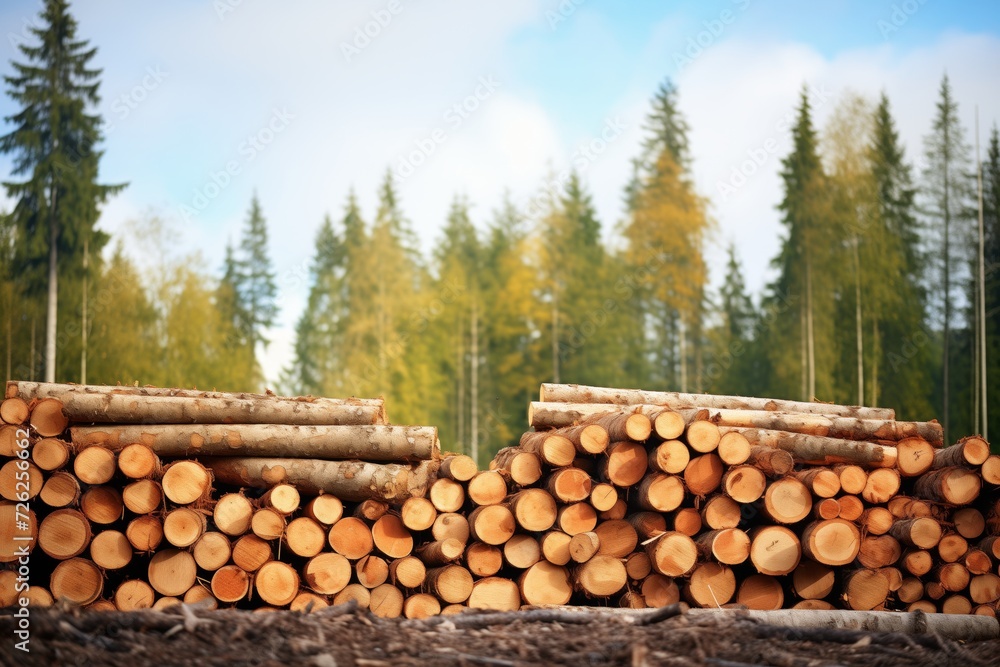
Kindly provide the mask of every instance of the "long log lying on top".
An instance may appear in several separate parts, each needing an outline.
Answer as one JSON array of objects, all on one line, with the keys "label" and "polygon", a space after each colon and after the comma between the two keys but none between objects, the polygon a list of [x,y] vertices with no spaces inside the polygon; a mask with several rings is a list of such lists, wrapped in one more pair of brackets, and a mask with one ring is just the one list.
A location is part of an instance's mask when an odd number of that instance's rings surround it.
[{"label": "long log lying on top", "polygon": [[851,463],[871,468],[892,468],[896,466],[897,454],[896,448],[863,441],[857,441],[772,430],[736,427],[719,427],[722,433],[737,432],[743,435],[751,444],[781,449],[790,453],[797,462],[818,465],[831,465],[841,463]]},{"label": "long log lying on top", "polygon": [[[720,426],[755,428],[783,431],[850,440],[874,440],[897,441],[912,437],[922,438],[933,446],[940,447],[943,443],[943,428],[937,421],[923,422],[827,416],[814,414],[724,409],[708,409],[708,419]],[[681,414],[695,414],[695,410],[681,411]]]},{"label": "long log lying on top", "polygon": [[765,398],[730,396],[593,387],[583,385],[542,383],[540,393],[540,402],[601,403],[623,405],[649,404],[676,408],[702,407],[707,408],[795,412],[872,419],[892,420],[896,417],[893,409],[839,405]]},{"label": "long log lying on top", "polygon": [[359,461],[327,461],[311,459],[230,457],[199,457],[199,461],[213,472],[216,482],[243,487],[268,488],[279,483],[293,484],[302,494],[330,493],[343,500],[356,502],[371,499],[392,502],[402,501],[411,497],[424,497],[435,475],[439,463],[427,461],[415,466],[399,464],[377,464]]},{"label": "long log lying on top", "polygon": [[[696,419],[710,420],[719,426],[757,428],[852,440],[873,440],[896,441],[911,437],[919,437],[936,446],[943,444],[943,428],[936,422],[915,422],[830,416],[814,414],[709,408],[696,407],[675,410],[689,423]],[[625,405],[590,403],[532,402],[529,408],[529,422],[535,428],[556,428],[570,425],[596,415],[611,412],[640,412],[648,416],[655,416],[663,407],[647,404]]]},{"label": "long log lying on top", "polygon": [[386,422],[382,399],[291,398],[254,394],[230,394],[175,390],[145,389],[147,394],[121,391],[143,388],[102,387],[26,382],[9,382],[6,395],[14,394],[25,399],[48,398],[59,400],[63,406],[63,414],[72,422],[110,422],[122,424],[206,424],[221,423],[334,425],[381,424]]},{"label": "long log lying on top", "polygon": [[[759,428],[850,440],[876,440],[897,441],[912,437],[922,438],[934,446],[940,446],[944,441],[944,432],[937,422],[907,422],[879,419],[860,419],[856,417],[834,417],[823,415],[755,410],[732,410],[713,408],[683,408],[675,411],[689,424],[696,419],[706,419],[720,426],[739,426],[745,428]],[[648,416],[656,416],[664,408],[654,405],[616,405],[604,403],[544,403],[535,401],[528,407],[528,422],[536,429],[565,427],[594,416],[611,412],[639,412]]]},{"label": "long log lying on top", "polygon": [[98,445],[116,451],[135,443],[144,444],[162,457],[182,457],[200,455],[281,457],[343,460],[398,461],[438,459],[440,453],[436,428],[418,426],[353,425],[210,424],[182,425],[106,425],[76,426],[70,428],[72,442],[80,448]]}]

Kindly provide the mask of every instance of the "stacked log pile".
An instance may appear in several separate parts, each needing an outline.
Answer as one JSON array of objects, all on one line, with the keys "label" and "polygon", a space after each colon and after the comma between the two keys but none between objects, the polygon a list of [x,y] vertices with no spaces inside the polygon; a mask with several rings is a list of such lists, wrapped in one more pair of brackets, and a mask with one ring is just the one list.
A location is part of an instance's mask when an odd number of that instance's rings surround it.
[{"label": "stacked log pile", "polygon": [[[59,597],[102,608],[133,609],[203,599],[218,607],[306,609],[353,600],[379,615],[418,618],[472,607],[511,611],[526,606],[576,604],[654,608],[683,600],[701,607],[902,609],[995,615],[1000,595],[1000,459],[976,436],[945,448],[937,422],[898,422],[890,409],[547,384],[529,409],[530,430],[482,470],[466,455],[440,456],[436,433],[430,428],[387,426],[381,400],[284,398],[122,387],[107,388],[11,383],[0,413],[7,426],[0,428],[0,560],[12,564],[0,572],[0,607],[14,602],[17,550],[25,541],[33,546],[30,598],[40,605]],[[19,493],[27,491],[30,519],[18,528]]]},{"label": "stacked log pile", "polygon": [[[589,472],[593,482],[611,482],[619,496],[619,505],[598,515],[592,531],[600,535],[605,523],[623,519],[636,530],[637,547],[622,556],[626,565],[644,563],[624,579],[612,568],[599,579],[621,585],[614,593],[623,606],[655,606],[682,598],[695,605],[713,607],[735,602],[753,609],[900,609],[995,615],[1000,597],[1000,503],[995,491],[1000,482],[1000,456],[991,455],[987,441],[972,436],[944,449],[939,423],[897,421],[892,410],[815,403],[545,384],[538,401],[529,406],[529,422],[536,432],[524,435],[520,450],[543,456],[562,438],[574,445],[573,462],[550,460],[551,470],[541,483],[576,469]],[[599,428],[607,433],[607,447],[600,453],[581,448],[581,434]],[[579,565],[567,564],[567,577],[581,591]]]},{"label": "stacked log pile", "polygon": [[[302,607],[327,602],[353,579],[370,584],[387,565],[372,550],[402,554],[404,541],[395,517],[364,514],[361,519],[345,514],[361,507],[384,508],[427,493],[440,459],[436,428],[387,425],[382,399],[300,398],[132,387],[105,387],[12,382],[0,407],[0,563],[0,606],[16,604],[23,595],[36,605],[63,598],[77,604],[126,610],[211,598],[213,603]],[[19,587],[18,571],[30,572],[27,591]],[[393,594],[370,586],[373,597]]]}]

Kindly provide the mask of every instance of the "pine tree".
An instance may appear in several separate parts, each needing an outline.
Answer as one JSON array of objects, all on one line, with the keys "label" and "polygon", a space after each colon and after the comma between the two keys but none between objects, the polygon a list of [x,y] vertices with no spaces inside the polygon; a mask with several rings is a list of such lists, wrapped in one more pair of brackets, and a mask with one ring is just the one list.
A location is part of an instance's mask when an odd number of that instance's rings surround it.
[{"label": "pine tree", "polygon": [[940,404],[946,441],[950,436],[951,417],[957,408],[952,402],[953,384],[953,319],[956,309],[956,288],[963,282],[961,273],[968,265],[971,238],[970,211],[973,191],[970,176],[970,149],[965,140],[965,134],[958,117],[957,104],[952,96],[949,80],[946,74],[942,80],[931,133],[925,137],[925,168],[923,172],[923,210],[932,232],[927,245],[937,250],[929,255],[935,259],[939,276],[929,275],[930,294],[937,308],[942,328],[942,371]]},{"label": "pine tree", "polygon": [[57,368],[56,352],[59,266],[78,254],[86,241],[96,256],[107,238],[94,233],[99,204],[123,187],[97,184],[101,117],[86,112],[99,102],[99,70],[88,66],[97,50],[76,37],[77,26],[65,0],[47,0],[41,15],[43,26],[30,28],[39,45],[18,45],[27,63],[12,63],[16,74],[5,77],[10,97],[22,108],[6,119],[15,128],[0,139],[0,151],[14,155],[13,174],[28,179],[4,183],[8,196],[16,200],[13,216],[19,232],[19,274],[34,274],[35,283],[47,286],[45,380],[54,382]]},{"label": "pine tree", "polygon": [[264,330],[272,326],[277,316],[278,308],[276,303],[277,289],[274,272],[268,252],[268,237],[266,221],[263,216],[257,196],[254,193],[240,245],[240,255],[237,266],[236,294],[240,305],[238,312],[243,319],[241,329],[253,348],[260,344],[266,347],[269,342],[264,335]]},{"label": "pine tree", "polygon": [[[807,94],[803,89],[796,122],[792,129],[793,150],[782,162],[781,174],[785,195],[779,206],[787,233],[778,256],[773,262],[780,275],[770,287],[771,296],[765,303],[765,309],[781,313],[770,332],[772,361],[775,371],[775,394],[796,395],[803,400],[833,395],[832,373],[835,350],[832,285],[821,278],[832,271],[833,250],[836,244],[827,181],[820,162]],[[797,384],[793,370],[797,365],[799,369]],[[793,309],[780,304],[794,304]]]}]

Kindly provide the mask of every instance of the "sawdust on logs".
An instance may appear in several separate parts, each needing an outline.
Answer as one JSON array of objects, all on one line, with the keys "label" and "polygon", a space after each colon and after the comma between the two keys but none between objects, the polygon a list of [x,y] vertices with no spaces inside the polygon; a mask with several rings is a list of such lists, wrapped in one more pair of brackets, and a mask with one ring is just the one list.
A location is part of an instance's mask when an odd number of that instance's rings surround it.
[{"label": "sawdust on logs", "polygon": [[[348,603],[309,614],[287,611],[259,614],[236,610],[206,611],[184,605],[161,612],[148,611],[113,613],[67,609],[31,609],[31,652],[0,651],[0,665],[120,666],[125,667],[148,664],[199,667],[243,665],[262,667],[305,665],[317,667],[387,667],[396,665],[516,667],[534,665],[622,665],[632,667],[660,665],[707,665],[737,667],[744,665],[778,665],[798,667],[829,665],[897,666],[910,665],[994,665],[1000,640],[964,644],[929,635],[876,634],[850,630],[781,628],[738,617],[725,621],[684,616],[677,610],[650,610],[640,623],[625,617],[541,609],[509,614],[484,612],[438,617],[424,621],[379,618]],[[0,616],[0,634],[12,636],[15,622],[8,610]]]}]

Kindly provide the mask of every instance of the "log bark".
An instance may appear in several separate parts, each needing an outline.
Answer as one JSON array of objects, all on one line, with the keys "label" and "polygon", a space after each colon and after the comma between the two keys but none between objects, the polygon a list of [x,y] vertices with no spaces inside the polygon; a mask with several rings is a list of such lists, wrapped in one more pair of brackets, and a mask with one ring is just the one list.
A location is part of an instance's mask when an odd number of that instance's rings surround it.
[{"label": "log bark", "polygon": [[144,444],[160,456],[170,458],[209,456],[281,457],[338,460],[361,459],[376,462],[399,462],[438,459],[440,452],[436,428],[416,426],[358,425],[296,425],[261,423],[245,424],[181,424],[157,423],[144,425],[108,424],[96,426],[75,426],[70,429],[72,442],[81,449],[97,445],[117,451],[131,444]]},{"label": "log bark", "polygon": [[970,436],[949,447],[933,452],[933,468],[940,468],[958,466],[968,466],[972,467],[981,466],[990,457],[990,446],[985,440],[978,436]]},{"label": "log bark", "polygon": [[713,530],[700,535],[695,539],[702,557],[710,558],[725,565],[737,565],[746,561],[750,555],[751,540],[745,532],[737,528],[727,528],[729,529]]},{"label": "log bark", "polygon": [[462,454],[458,454],[442,458],[439,475],[453,480],[459,482],[465,482],[473,478],[478,471],[478,466],[475,460],[469,456]]},{"label": "log bark", "polygon": [[934,519],[928,517],[896,521],[888,533],[904,544],[920,549],[931,549],[938,545],[942,536],[942,530],[940,524]]},{"label": "log bark", "polygon": [[516,447],[508,447],[499,451],[492,464],[497,471],[507,475],[514,484],[521,486],[529,486],[539,480],[542,474],[541,462],[538,456],[532,452],[528,452]]},{"label": "log bark", "polygon": [[564,436],[550,432],[527,432],[522,435],[519,445],[522,450],[536,454],[540,460],[553,467],[562,467],[571,465],[576,455],[576,449],[571,441]]},{"label": "log bark", "polygon": [[805,434],[771,430],[736,427],[719,427],[723,434],[732,431],[742,433],[752,445],[766,446],[787,451],[799,462],[815,465],[831,465],[841,463],[852,463],[871,468],[891,468],[896,465],[897,455],[896,448],[862,441],[856,441]]},{"label": "log bark", "polygon": [[633,497],[636,503],[641,507],[648,510],[662,512],[671,512],[678,508],[684,500],[685,494],[684,482],[681,477],[662,473],[651,473],[646,476],[636,489]]},{"label": "log bark", "polygon": [[384,402],[380,399],[340,399],[305,397],[293,398],[256,394],[241,394],[147,387],[76,385],[28,382],[7,382],[7,397],[18,396],[24,399],[58,399],[66,416],[73,422],[106,422],[124,424],[238,423],[324,425],[349,424],[385,424]]},{"label": "log bark", "polygon": [[781,400],[777,399],[667,392],[604,388],[581,385],[543,383],[540,390],[540,401],[588,403],[608,403],[621,405],[649,404],[683,409],[695,407],[725,409],[757,410],[836,415],[860,418],[891,420],[895,418],[895,413],[890,409],[849,406]]},{"label": "log bark", "polygon": [[[420,559],[415,556],[407,556],[396,560],[389,564],[389,572],[392,583],[404,589],[416,589],[423,585],[426,578],[426,567]],[[348,563],[345,584],[350,580],[350,567]]]},{"label": "log bark", "polygon": [[254,458],[236,457],[206,457],[199,460],[210,469],[218,481],[232,485],[265,488],[277,483],[291,483],[302,492],[308,494],[330,493],[343,500],[356,501],[375,499],[389,502],[402,501],[409,497],[426,495],[436,464],[432,462],[425,462],[413,467],[400,464],[376,464],[358,461],[327,461],[310,459]]},{"label": "log bark", "polygon": [[638,483],[644,476],[648,467],[648,455],[642,444],[629,441],[618,441],[609,446],[606,457],[601,460],[601,477],[617,487],[629,487]]},{"label": "log bark", "polygon": [[974,472],[962,467],[945,467],[921,476],[914,486],[914,495],[928,500],[956,505],[965,505],[970,503],[978,497],[982,484],[982,478]]},{"label": "log bark", "polygon": [[473,579],[471,573],[463,567],[458,565],[447,565],[442,567],[428,570],[425,585],[429,591],[446,603],[455,604],[465,602],[472,593],[473,585]]}]

